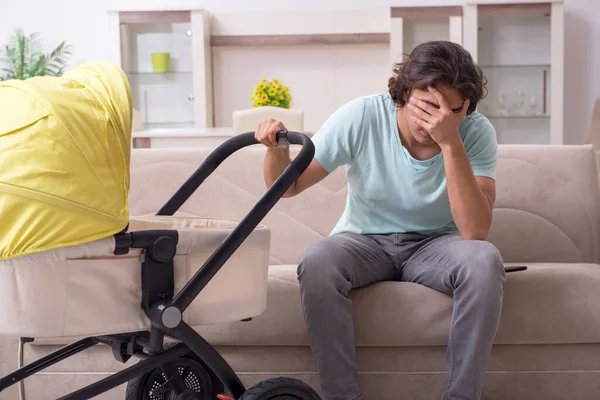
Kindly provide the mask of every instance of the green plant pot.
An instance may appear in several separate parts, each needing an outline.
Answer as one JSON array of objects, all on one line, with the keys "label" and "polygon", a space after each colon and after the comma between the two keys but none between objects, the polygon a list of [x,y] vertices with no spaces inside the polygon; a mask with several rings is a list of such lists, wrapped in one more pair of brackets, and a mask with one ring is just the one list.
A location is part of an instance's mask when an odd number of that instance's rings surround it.
[{"label": "green plant pot", "polygon": [[151,55],[153,68],[154,72],[159,73],[164,73],[169,72],[170,68],[170,53],[152,53]]}]

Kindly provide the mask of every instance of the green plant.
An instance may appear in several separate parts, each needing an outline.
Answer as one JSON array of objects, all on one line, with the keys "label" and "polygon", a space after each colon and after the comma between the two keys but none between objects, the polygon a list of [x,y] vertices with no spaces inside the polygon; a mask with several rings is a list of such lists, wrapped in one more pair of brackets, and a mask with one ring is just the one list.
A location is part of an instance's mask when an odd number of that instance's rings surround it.
[{"label": "green plant", "polygon": [[285,108],[290,108],[292,97],[289,88],[276,79],[269,81],[263,79],[255,88],[254,92],[251,97],[253,107],[271,106]]},{"label": "green plant", "polygon": [[4,48],[4,56],[2,60],[3,67],[0,70],[3,74],[0,77],[0,81],[14,79],[22,80],[37,76],[58,76],[62,75],[66,64],[67,56],[71,54],[71,46],[63,42],[48,54],[44,54],[43,49],[43,44],[38,33],[34,33],[30,35],[26,35],[21,29],[17,29]]}]

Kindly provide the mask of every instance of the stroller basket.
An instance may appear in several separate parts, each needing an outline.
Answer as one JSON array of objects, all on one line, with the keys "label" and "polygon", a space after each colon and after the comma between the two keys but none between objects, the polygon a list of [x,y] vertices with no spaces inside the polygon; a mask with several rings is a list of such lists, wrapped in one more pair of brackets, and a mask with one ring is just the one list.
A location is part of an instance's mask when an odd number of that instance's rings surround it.
[{"label": "stroller basket", "polygon": [[[168,365],[186,354],[195,355],[217,383],[235,399],[239,399],[246,391],[236,374],[220,356],[192,327],[206,324],[244,320],[261,314],[266,306],[270,237],[270,230],[259,223],[313,160],[314,146],[307,136],[294,132],[280,132],[277,140],[303,145],[298,155],[283,173],[241,221],[173,216],[210,174],[228,157],[241,148],[258,143],[252,131],[234,137],[216,148],[195,172],[154,216],[132,217],[127,230],[111,237],[82,245],[14,258],[0,262],[0,281],[4,283],[0,295],[0,303],[11,306],[0,308],[0,335],[23,337],[22,341],[32,341],[36,338],[80,337],[84,338],[1,379],[0,391],[66,358],[99,343],[110,345],[117,360],[125,362],[134,355],[143,361],[60,399],[89,399],[158,368],[172,378],[177,375]],[[172,399],[203,399],[211,397],[189,397],[180,385],[175,385]],[[164,345],[165,336],[180,342],[169,349]]]},{"label": "stroller basket", "polygon": [[[73,247],[20,257],[0,263],[0,278],[4,284],[4,290],[0,291],[0,303],[12,305],[0,309],[0,330],[2,335],[47,338],[75,337],[133,332],[150,329],[151,325],[149,318],[140,307],[144,283],[140,278],[142,269],[149,280],[154,275],[166,282],[172,281],[174,293],[178,293],[238,224],[234,221],[184,217],[151,216],[130,218],[129,235],[164,230],[177,234],[177,252],[173,260],[173,269],[164,276],[141,266],[140,258],[144,249],[132,249],[127,254],[115,256],[113,252],[120,239],[111,238]],[[247,319],[261,314],[266,306],[267,278],[269,258],[270,231],[267,227],[259,225],[248,236],[244,242],[200,293],[183,315],[183,320],[193,327],[203,325]]]}]

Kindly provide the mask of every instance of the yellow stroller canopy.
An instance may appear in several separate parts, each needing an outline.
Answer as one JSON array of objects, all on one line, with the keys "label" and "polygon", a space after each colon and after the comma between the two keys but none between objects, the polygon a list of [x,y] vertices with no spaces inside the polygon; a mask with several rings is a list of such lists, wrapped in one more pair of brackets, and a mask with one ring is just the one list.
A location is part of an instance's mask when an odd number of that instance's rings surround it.
[{"label": "yellow stroller canopy", "polygon": [[59,77],[36,77],[21,81],[15,80],[0,82],[0,260],[63,247],[82,244],[110,236],[126,228],[129,218],[128,203],[132,107],[131,92],[126,75],[117,66],[104,62],[83,64]]}]

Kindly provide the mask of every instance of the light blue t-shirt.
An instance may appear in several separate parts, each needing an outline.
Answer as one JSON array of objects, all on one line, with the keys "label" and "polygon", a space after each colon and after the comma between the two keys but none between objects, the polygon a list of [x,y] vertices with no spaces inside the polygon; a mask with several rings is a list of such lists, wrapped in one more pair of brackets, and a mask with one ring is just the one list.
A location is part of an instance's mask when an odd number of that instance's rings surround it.
[{"label": "light blue t-shirt", "polygon": [[[331,233],[351,232],[365,234],[376,234],[411,232],[426,234],[458,232],[450,208],[442,153],[423,161],[413,158],[402,145],[397,124],[397,108],[388,93],[360,97],[347,103],[330,116],[319,131],[312,137],[315,147],[315,157],[327,171],[331,172],[341,166],[345,166],[348,183],[348,194],[344,212]],[[486,176],[494,179],[497,161],[497,143],[495,129],[487,118],[476,112],[467,116],[460,127],[460,133],[475,176]]]}]

